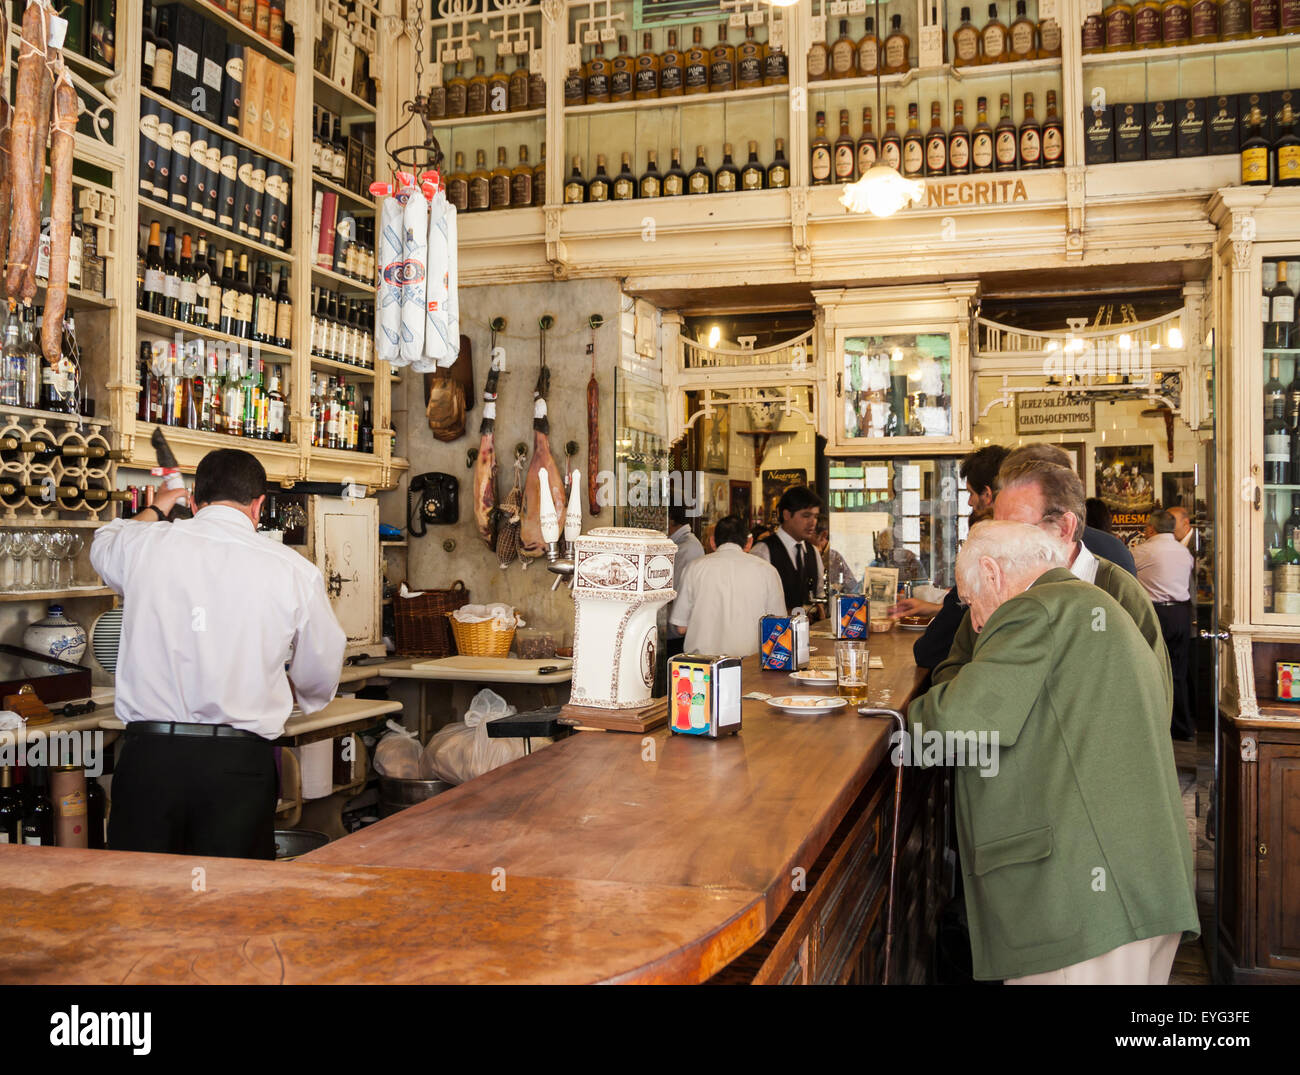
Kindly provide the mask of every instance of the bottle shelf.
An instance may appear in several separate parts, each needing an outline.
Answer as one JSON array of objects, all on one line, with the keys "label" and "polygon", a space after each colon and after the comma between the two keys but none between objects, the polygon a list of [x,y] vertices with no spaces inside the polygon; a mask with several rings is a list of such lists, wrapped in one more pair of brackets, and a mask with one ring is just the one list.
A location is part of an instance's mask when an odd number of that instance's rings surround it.
[{"label": "bottle shelf", "polygon": [[[83,291],[80,289],[69,287],[67,291],[67,309],[72,310],[108,310],[115,309],[117,305],[117,300]],[[39,296],[43,296],[47,290],[47,286],[38,282],[37,292]],[[39,300],[36,305],[44,305]]]},{"label": "bottle shelf", "polygon": [[140,218],[142,223],[152,214],[174,221],[189,229],[196,235],[202,231],[210,240],[214,235],[234,245],[263,255],[280,263],[294,263],[293,251],[276,249],[186,213],[181,212],[151,199],[142,199],[140,205]]},{"label": "bottle shelf", "polygon": [[62,54],[66,64],[91,81],[98,80],[106,80],[116,76],[117,71],[87,56],[81,54],[71,49],[65,48]]},{"label": "bottle shelf", "polygon": [[339,371],[345,373],[372,379],[376,378],[376,371],[372,368],[358,366],[315,355],[310,355],[310,361],[313,368],[320,368]]},{"label": "bottle shelf", "polygon": [[324,460],[339,462],[345,462],[355,460],[373,461],[377,458],[374,452],[362,452],[354,450],[313,446],[310,450],[313,457],[318,457]]},{"label": "bottle shelf", "polygon": [[224,27],[229,35],[234,35],[240,43],[247,45],[251,44],[275,58],[288,67],[292,67],[295,62],[293,55],[243,23],[210,0],[180,0],[184,5],[210,18]]},{"label": "bottle shelf", "polygon": [[1194,57],[1226,55],[1245,52],[1266,51],[1290,48],[1300,48],[1300,34],[1266,38],[1260,38],[1186,45],[1085,54],[1081,58],[1083,67],[1135,64]]},{"label": "bottle shelf", "polygon": [[319,71],[313,70],[313,78],[315,91],[314,102],[327,110],[344,118],[362,118],[372,121],[376,114],[375,106],[354,93],[339,87]]},{"label": "bottle shelf", "polygon": [[[928,68],[912,68],[905,72],[879,76],[881,86],[905,86],[915,81],[950,80],[957,82],[970,82],[988,79],[1005,80],[1017,76],[1062,70],[1062,59],[1057,57],[1042,59],[1026,60],[984,65],[973,65],[957,68],[949,64]],[[808,83],[809,96],[865,88],[875,89],[877,76],[871,75],[845,79],[827,79]]]},{"label": "bottle shelf", "polygon": [[372,213],[376,211],[376,200],[357,193],[333,180],[313,171],[312,176],[313,182],[326,189],[333,192],[362,210]]},{"label": "bottle shelf", "polygon": [[253,354],[264,353],[283,358],[287,361],[293,359],[294,351],[270,344],[260,343],[255,341],[158,315],[136,308],[137,322],[142,325],[151,326],[162,332],[173,335],[177,333],[188,337],[214,340],[239,344]]},{"label": "bottle shelf", "polygon": [[339,273],[334,271],[313,266],[312,274],[337,286],[359,294],[373,294],[376,286]]},{"label": "bottle shelf", "polygon": [[1300,348],[1263,348],[1263,355],[1293,356],[1300,355]]},{"label": "bottle shelf", "polygon": [[[95,587],[69,587],[58,589],[7,592],[0,592],[0,602],[45,601],[65,601],[84,598],[116,596],[116,591],[107,586]],[[24,527],[30,525],[29,521],[23,520]],[[0,526],[6,525],[0,519]]]},{"label": "bottle shelf", "polygon": [[[635,100],[566,106],[564,110],[565,117],[626,111],[633,111],[650,108],[678,108],[688,106],[724,103],[787,95],[789,91],[788,83],[770,86],[754,87],[749,89]],[[845,80],[840,84],[847,85],[849,80]],[[874,85],[874,77],[869,81]],[[521,116],[525,113],[515,113]]]},{"label": "bottle shelf", "polygon": [[191,123],[199,125],[225,139],[229,139],[233,143],[282,166],[292,172],[296,167],[290,159],[282,157],[231,131],[223,125],[192,111],[145,87],[141,87],[140,92],[143,98],[151,100],[188,119]]},{"label": "bottle shelf", "polygon": [[174,448],[183,446],[209,450],[250,444],[256,446],[256,453],[282,457],[297,457],[300,453],[299,445],[290,441],[274,441],[201,430],[195,430],[180,426],[161,425],[137,420],[135,426],[137,448],[144,448],[136,453],[140,458],[133,457],[132,466],[138,468],[140,464],[149,463],[152,457],[150,439],[155,428],[161,429],[169,444]]},{"label": "bottle shelf", "polygon": [[[491,113],[469,116],[444,117],[434,121],[429,125],[435,130],[439,129],[500,123],[515,121],[525,121],[545,118],[546,109],[529,109],[512,112]],[[594,110],[602,108],[617,109],[626,104],[639,104],[644,105],[662,102],[669,99],[656,99],[655,101],[623,102],[613,106],[607,105],[580,106]],[[566,109],[566,113],[577,109]]]}]

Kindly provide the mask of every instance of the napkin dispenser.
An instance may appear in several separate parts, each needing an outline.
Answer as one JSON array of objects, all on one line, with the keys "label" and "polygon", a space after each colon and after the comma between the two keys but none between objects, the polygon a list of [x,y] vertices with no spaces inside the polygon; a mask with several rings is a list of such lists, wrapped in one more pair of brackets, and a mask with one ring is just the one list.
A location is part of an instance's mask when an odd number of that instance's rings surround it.
[{"label": "napkin dispenser", "polygon": [[835,597],[832,610],[834,637],[838,639],[861,639],[868,637],[870,613],[868,597],[862,594],[840,594]]},{"label": "napkin dispenser", "polygon": [[716,739],[723,735],[739,733],[741,726],[741,660],[735,657],[683,654],[670,659],[668,676],[670,713],[669,726],[671,734],[691,735]]}]

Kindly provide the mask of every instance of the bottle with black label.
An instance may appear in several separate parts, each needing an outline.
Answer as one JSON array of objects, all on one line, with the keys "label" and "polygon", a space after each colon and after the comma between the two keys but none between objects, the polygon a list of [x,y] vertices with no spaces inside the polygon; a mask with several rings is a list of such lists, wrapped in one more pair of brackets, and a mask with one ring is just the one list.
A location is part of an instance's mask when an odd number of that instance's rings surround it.
[{"label": "bottle with black label", "polygon": [[678,147],[673,147],[671,151],[671,164],[669,170],[665,173],[662,190],[665,197],[682,196],[686,195],[686,184],[687,176],[680,163],[680,151]]},{"label": "bottle with black label", "polygon": [[478,55],[475,59],[475,73],[468,83],[466,99],[466,116],[479,116],[487,113],[488,79],[485,70],[485,62],[484,57]]},{"label": "bottle with black label", "polygon": [[13,766],[2,766],[0,770],[0,844],[20,844],[22,840],[22,830],[23,812],[21,796],[13,783]]},{"label": "bottle with black label", "polygon": [[878,162],[879,148],[878,141],[874,132],[874,116],[872,107],[863,107],[862,130],[855,147],[857,175],[862,178]]},{"label": "bottle with black label", "polygon": [[586,66],[585,77],[585,93],[586,103],[604,103],[610,101],[610,63],[605,54],[605,46],[602,44],[597,46]]},{"label": "bottle with black label", "polygon": [[468,210],[472,212],[479,211],[487,211],[490,206],[490,174],[487,168],[485,150],[479,148],[476,152],[476,162],[474,171],[470,175],[468,187]]},{"label": "bottle with black label", "polygon": [[489,207],[493,210],[510,208],[511,194],[511,174],[505,146],[497,146],[497,166],[491,171],[489,179]]},{"label": "bottle with black label", "polygon": [[902,146],[902,165],[901,174],[908,178],[920,178],[924,172],[924,139],[919,128],[919,115],[917,103],[913,102],[908,105],[908,128],[903,137]]},{"label": "bottle with black label", "polygon": [[242,86],[244,74],[244,46],[232,42],[227,47],[224,76],[222,83],[222,122],[225,129],[237,134],[240,130],[240,116],[242,108]]},{"label": "bottle with black label", "polygon": [[465,169],[463,151],[455,151],[453,168],[447,179],[447,200],[461,212],[466,211],[468,204],[468,185],[469,177]]},{"label": "bottle with black label", "polygon": [[154,200],[163,204],[169,204],[172,155],[172,135],[174,123],[174,115],[170,108],[160,107],[156,135],[156,166],[153,178],[153,188],[151,194]]},{"label": "bottle with black label", "polygon": [[764,189],[765,170],[758,158],[758,142],[751,140],[748,144],[748,159],[740,173],[740,188],[746,191]]},{"label": "bottle with black label", "polygon": [[746,26],[745,39],[736,49],[736,83],[738,89],[746,89],[764,86],[765,73],[765,46],[755,39],[754,26]]},{"label": "bottle with black label", "polygon": [[712,174],[708,168],[704,156],[704,146],[700,144],[697,148],[697,159],[694,167],[687,176],[687,193],[693,195],[708,194],[712,192]]},{"label": "bottle with black label", "polygon": [[810,177],[812,185],[827,185],[831,183],[832,169],[832,151],[830,142],[826,134],[825,112],[819,110],[816,114],[815,133],[810,148]]},{"label": "bottle with black label", "polygon": [[662,178],[657,168],[657,154],[655,150],[647,150],[647,166],[639,181],[639,198],[659,198],[662,193]]},{"label": "bottle with black label", "polygon": [[1018,134],[1011,114],[1010,93],[1002,93],[1000,100],[1001,115],[994,134],[995,144],[995,167],[997,171],[1013,170],[1017,167],[1018,147]]},{"label": "bottle with black label", "polygon": [[659,97],[660,79],[660,56],[653,51],[653,35],[646,31],[643,35],[643,50],[636,58],[634,85],[634,94],[636,99],[652,99]]},{"label": "bottle with black label", "polygon": [[612,200],[631,200],[636,197],[637,187],[636,178],[632,172],[630,162],[630,154],[624,150],[621,156],[621,168],[619,173],[615,176],[612,187]]},{"label": "bottle with black label", "polygon": [[740,187],[740,172],[732,160],[733,148],[732,143],[724,143],[724,160],[713,176],[713,187],[716,192],[735,192]]},{"label": "bottle with black label", "polygon": [[446,86],[446,114],[448,118],[462,117],[466,115],[467,105],[468,81],[461,72],[459,62],[452,67],[452,76]]},{"label": "bottle with black label", "polygon": [[511,181],[510,204],[511,208],[527,207],[533,205],[533,170],[528,161],[528,151],[526,145],[520,145],[518,162],[511,172]]},{"label": "bottle with black label", "polygon": [[710,55],[709,88],[711,92],[725,92],[736,89],[735,59],[736,55],[735,47],[727,42],[727,25],[724,21],[718,27],[718,41],[712,49]]},{"label": "bottle with black label", "polygon": [[709,79],[710,53],[702,44],[702,29],[695,26],[692,30],[692,44],[686,51],[684,69],[684,91],[686,95],[709,93]]},{"label": "bottle with black label", "polygon": [[170,95],[175,54],[171,25],[172,12],[168,7],[164,7],[158,15],[153,68],[149,86],[154,92],[165,97]]},{"label": "bottle with black label", "polygon": [[618,52],[610,66],[610,101],[619,102],[633,99],[634,91],[634,62],[628,51],[628,37],[622,33],[618,38]]},{"label": "bottle with black label", "polygon": [[1042,167],[1042,128],[1034,113],[1034,97],[1030,91],[1024,94],[1024,116],[1019,132],[1019,147],[1020,167],[1024,169],[1037,169]]},{"label": "bottle with black label", "polygon": [[789,78],[789,66],[787,54],[782,46],[769,43],[765,46],[766,50],[764,62],[764,75],[763,84],[767,86],[788,84]]},{"label": "bottle with black label", "polygon": [[29,802],[23,819],[22,832],[22,842],[27,845],[36,846],[54,846],[54,815],[52,806],[48,796],[48,770],[43,766],[28,766],[24,772],[30,789]]}]

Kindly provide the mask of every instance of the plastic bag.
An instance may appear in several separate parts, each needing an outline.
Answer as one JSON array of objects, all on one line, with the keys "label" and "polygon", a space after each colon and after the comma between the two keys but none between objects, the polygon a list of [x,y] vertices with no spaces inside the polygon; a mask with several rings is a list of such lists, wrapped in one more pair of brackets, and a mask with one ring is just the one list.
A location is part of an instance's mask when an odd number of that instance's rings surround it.
[{"label": "plastic bag", "polygon": [[[522,757],[525,752],[523,739],[493,739],[488,736],[487,722],[514,714],[518,711],[493,691],[484,688],[474,696],[464,720],[448,725],[435,734],[426,746],[421,762],[421,772],[424,779],[440,779],[455,784],[460,784]],[[532,746],[534,750],[551,744],[550,738],[532,738]]]},{"label": "plastic bag", "polygon": [[417,734],[390,720],[385,723],[389,731],[376,746],[373,761],[376,771],[382,776],[399,779],[421,779],[421,750]]}]

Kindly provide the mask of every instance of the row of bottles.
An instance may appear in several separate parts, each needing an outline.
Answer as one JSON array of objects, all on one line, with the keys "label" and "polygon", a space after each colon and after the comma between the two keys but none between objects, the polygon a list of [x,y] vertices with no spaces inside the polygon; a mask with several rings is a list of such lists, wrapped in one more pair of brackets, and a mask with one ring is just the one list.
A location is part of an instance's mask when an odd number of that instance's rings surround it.
[{"label": "row of bottles", "polygon": [[101,849],[105,848],[105,794],[97,779],[90,777],[78,766],[62,766],[52,770],[42,766],[29,766],[22,770],[25,778],[21,784],[16,782],[16,768],[12,766],[0,767],[0,844],[16,844]]},{"label": "row of bottles", "polygon": [[648,150],[646,170],[638,177],[632,172],[630,152],[622,152],[621,169],[617,175],[608,175],[605,154],[597,154],[595,171],[590,179],[583,179],[581,157],[573,157],[573,169],[564,186],[564,201],[569,204],[729,192],[789,187],[789,165],[784,152],[784,139],[777,138],[773,160],[765,166],[759,159],[757,141],[748,142],[748,161],[739,165],[734,161],[732,143],[725,143],[723,163],[715,170],[706,164],[704,146],[698,146],[695,166],[689,173],[682,169],[679,149],[672,148],[671,166],[663,173],[659,172],[656,151]]},{"label": "row of bottles", "polygon": [[80,356],[73,312],[65,313],[60,359],[54,366],[46,362],[41,347],[43,308],[26,305],[20,314],[16,301],[10,300],[0,359],[0,404],[70,414],[81,413],[80,386]]},{"label": "row of bottles", "polygon": [[220,261],[215,246],[209,248],[205,233],[198,232],[197,249],[189,232],[183,233],[178,246],[174,227],[168,227],[164,238],[158,221],[149,224],[147,248],[137,254],[137,308],[158,317],[262,344],[286,348],[291,347],[293,312],[286,265],[278,269],[278,284],[274,284],[268,261],[257,261],[255,274],[250,278],[249,255],[245,252],[239,253],[237,268],[234,251],[228,247]]},{"label": "row of bottles", "polygon": [[374,335],[374,303],[347,298],[340,293],[323,288],[313,288],[310,353],[316,357],[372,369],[375,364]]},{"label": "row of bottles", "polygon": [[286,441],[289,435],[281,366],[272,366],[268,377],[266,364],[238,346],[215,341],[191,340],[177,347],[177,343],[144,341],[140,345],[137,374],[140,387],[136,416],[139,421],[263,440]]},{"label": "row of bottles", "polygon": [[989,124],[986,97],[978,97],[976,122],[972,128],[966,127],[963,100],[953,101],[953,127],[944,129],[939,102],[932,102],[930,128],[921,132],[917,104],[909,104],[908,130],[899,134],[894,105],[887,106],[884,133],[876,137],[872,107],[864,107],[861,132],[855,141],[851,133],[849,109],[840,110],[840,134],[833,144],[826,133],[825,113],[817,112],[815,133],[810,148],[810,172],[812,185],[853,182],[879,161],[910,177],[958,175],[1064,166],[1063,122],[1058,114],[1055,90],[1047,92],[1047,115],[1041,123],[1035,116],[1033,93],[1025,93],[1024,118],[1019,127],[1012,120],[1010,94],[1001,94],[1001,116],[995,128]]},{"label": "row of bottles", "polygon": [[1300,137],[1295,134],[1292,105],[1288,103],[1283,106],[1276,137],[1270,141],[1264,133],[1265,119],[1258,106],[1253,106],[1249,113],[1247,135],[1241,146],[1241,185],[1268,185],[1287,186],[1300,185]]},{"label": "row of bottles", "polygon": [[453,167],[446,177],[447,199],[462,213],[545,205],[545,191],[546,145],[542,143],[538,161],[530,164],[528,146],[518,146],[518,161],[513,167],[508,163],[506,147],[497,147],[497,165],[488,171],[485,150],[477,149],[475,167],[472,172],[466,170],[464,152],[454,152]]},{"label": "row of bottles", "polygon": [[618,54],[610,59],[605,43],[595,46],[592,56],[580,69],[570,70],[565,81],[565,104],[569,106],[743,90],[788,83],[788,60],[782,48],[756,40],[753,26],[746,27],[744,40],[737,46],[728,41],[728,24],[719,24],[717,43],[710,48],[704,45],[702,27],[693,27],[691,47],[679,49],[676,29],[667,29],[667,48],[662,52],[655,52],[652,32],[642,32],[642,51],[634,57],[629,51],[627,34],[618,36]]},{"label": "row of bottles", "polygon": [[1300,34],[1300,6],[1290,0],[1137,0],[1110,0],[1105,7],[1085,17],[1082,29],[1082,53],[1089,54],[1272,37],[1281,34]]},{"label": "row of bottles", "polygon": [[371,400],[367,395],[358,405],[356,386],[347,384],[342,376],[329,376],[312,371],[311,375],[310,408],[313,447],[349,450],[370,453],[374,452]]},{"label": "row of bottles", "polygon": [[[1300,326],[1296,322],[1296,297],[1300,290],[1300,259],[1289,261],[1264,260],[1261,265],[1263,287],[1262,304],[1262,332],[1263,346],[1267,350],[1300,348]],[[1296,420],[1300,421],[1300,391],[1296,398]]]},{"label": "row of bottles", "polygon": [[497,54],[493,72],[488,76],[483,56],[476,57],[473,76],[466,78],[459,63],[453,64],[451,76],[431,87],[426,104],[425,116],[431,120],[544,109],[545,105],[545,79],[542,71],[530,72],[527,53],[517,55],[514,71],[506,72],[504,55]]}]

